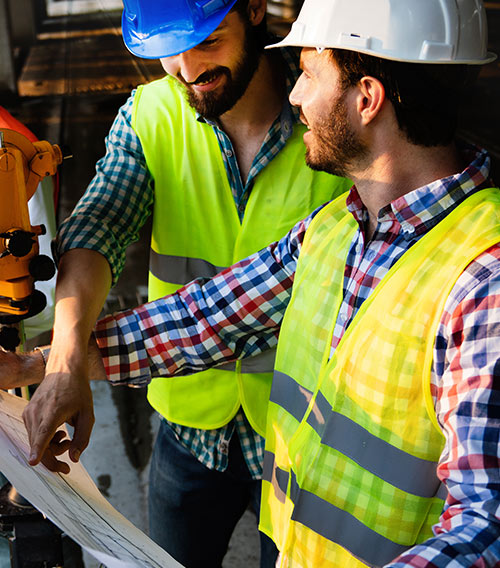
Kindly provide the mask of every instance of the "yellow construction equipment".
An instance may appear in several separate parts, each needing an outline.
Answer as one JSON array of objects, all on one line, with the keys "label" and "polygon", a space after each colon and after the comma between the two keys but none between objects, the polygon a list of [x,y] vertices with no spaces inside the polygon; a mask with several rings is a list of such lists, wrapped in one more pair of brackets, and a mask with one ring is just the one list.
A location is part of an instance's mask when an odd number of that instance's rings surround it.
[{"label": "yellow construction equipment", "polygon": [[[55,269],[53,262],[48,256],[39,254],[38,236],[45,233],[44,225],[32,226],[29,217],[28,202],[36,190],[41,179],[55,174],[58,166],[63,161],[63,154],[59,146],[43,141],[32,142],[16,131],[2,128],[0,132],[0,324],[10,325],[37,314],[45,307],[46,301],[45,296],[34,288],[34,281],[39,280],[48,280],[54,275]],[[12,342],[4,337],[0,330],[0,345],[6,349],[13,350]]]}]

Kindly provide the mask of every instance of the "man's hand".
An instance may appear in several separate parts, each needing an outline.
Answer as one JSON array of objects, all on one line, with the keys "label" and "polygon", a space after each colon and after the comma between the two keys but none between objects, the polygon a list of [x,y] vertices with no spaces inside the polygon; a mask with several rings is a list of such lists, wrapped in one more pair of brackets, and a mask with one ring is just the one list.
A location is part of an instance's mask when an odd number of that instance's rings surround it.
[{"label": "man's hand", "polygon": [[[93,340],[89,346],[89,358],[87,364],[87,353],[84,349],[77,358],[73,358],[71,368],[66,363],[62,364],[56,352],[51,351],[47,366],[46,376],[35,392],[33,398],[24,410],[23,417],[28,433],[31,449],[29,464],[34,465],[42,462],[49,470],[69,474],[70,468],[67,464],[56,457],[69,450],[69,457],[74,462],[78,462],[80,455],[88,445],[94,422],[94,418],[92,394],[88,377],[95,379],[105,379],[105,373],[100,354]],[[73,439],[68,440],[58,429],[66,423],[74,427]]]},{"label": "man's hand", "polygon": [[[37,349],[30,353],[21,353],[7,352],[0,349],[0,388],[5,389],[11,389],[25,386],[40,383],[44,380],[45,367],[43,357]],[[64,431],[58,431],[48,442],[43,461],[48,468],[56,471],[69,472],[69,467],[55,458],[60,455],[69,449],[70,445],[69,439],[63,440],[66,436]],[[45,389],[39,388],[41,392]],[[27,432],[30,433],[29,427]]]},{"label": "man's hand", "polygon": [[[96,345],[93,346],[97,364],[95,369],[88,365],[87,350],[93,327],[105,301],[111,285],[111,271],[107,259],[96,251],[83,249],[72,249],[62,255],[59,262],[56,290],[56,302],[52,344],[44,379],[23,414],[31,446],[30,464],[44,463],[49,469],[65,473],[69,472],[69,465],[57,459],[60,454],[69,449],[69,457],[73,462],[77,462],[83,450],[87,447],[94,422],[92,395],[89,383],[89,369],[91,378],[105,378],[104,368]],[[74,427],[73,439],[64,441],[56,432],[66,422]]]},{"label": "man's hand", "polygon": [[[31,450],[29,461],[30,465],[35,465],[41,462],[50,470],[68,474],[70,470],[69,465],[55,457],[69,450],[70,460],[77,462],[83,450],[87,447],[94,422],[93,405],[91,389],[85,373],[80,372],[77,379],[74,372],[61,372],[53,373],[49,372],[42,383],[37,389],[32,399],[23,412],[23,417],[28,433]],[[75,428],[73,438],[69,443],[57,437],[57,429],[66,422]]]}]

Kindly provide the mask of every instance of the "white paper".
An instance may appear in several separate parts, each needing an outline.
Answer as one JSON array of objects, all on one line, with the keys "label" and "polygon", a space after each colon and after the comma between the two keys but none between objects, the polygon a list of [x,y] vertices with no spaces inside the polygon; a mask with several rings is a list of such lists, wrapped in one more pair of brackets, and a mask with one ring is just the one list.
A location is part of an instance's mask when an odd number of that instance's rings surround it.
[{"label": "white paper", "polygon": [[53,473],[41,464],[33,467],[28,464],[29,448],[28,437],[21,415],[27,401],[0,390],[0,470],[26,499],[62,530],[108,568],[183,568],[180,564],[111,506],[101,494],[82,465],[70,462],[71,472],[67,475]]}]

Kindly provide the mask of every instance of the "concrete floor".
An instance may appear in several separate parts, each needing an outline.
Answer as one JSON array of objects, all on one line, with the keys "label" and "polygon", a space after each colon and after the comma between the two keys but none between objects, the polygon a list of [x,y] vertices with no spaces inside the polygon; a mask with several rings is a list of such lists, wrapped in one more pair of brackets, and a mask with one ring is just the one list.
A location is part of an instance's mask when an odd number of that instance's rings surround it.
[{"label": "concrete floor", "polygon": [[[94,386],[97,421],[91,444],[82,459],[100,489],[114,506],[140,528],[147,528],[146,511],[147,474],[152,444],[157,426],[157,420],[146,402],[144,392],[133,389],[112,389],[104,384]],[[61,221],[71,210],[92,177],[95,163],[104,151],[104,138],[119,107],[127,97],[127,92],[99,91],[76,94],[76,93],[42,97],[8,97],[2,102],[14,115],[30,127],[40,138],[69,145],[74,153],[74,159],[65,163],[61,171],[61,190],[58,217]],[[463,138],[486,146],[491,152],[494,160],[497,184],[500,177],[500,144],[498,136],[500,129],[500,68],[498,61],[484,70],[477,87],[469,93],[466,103],[466,110],[460,125],[460,133]],[[145,226],[140,243],[129,248],[125,271],[119,283],[110,295],[106,310],[111,311],[137,303],[145,298],[149,229]],[[258,564],[258,538],[253,515],[249,511],[242,520],[232,541],[224,566],[228,568],[256,568]],[[500,54],[500,2],[487,2],[491,49]],[[0,541],[0,568],[6,568],[11,565],[2,549],[6,545]],[[53,20],[47,22],[47,30],[52,33],[59,24]],[[86,557],[86,568],[97,568],[97,563]],[[116,15],[106,14],[106,27],[110,20],[116,25]],[[66,21],[66,26],[75,29],[76,17]],[[138,78],[137,83],[148,79],[147,71],[142,68],[143,78]],[[78,0],[71,5],[80,9],[85,0]],[[59,0],[51,0],[54,8],[65,3]],[[105,9],[107,0],[99,0],[96,4]]]}]

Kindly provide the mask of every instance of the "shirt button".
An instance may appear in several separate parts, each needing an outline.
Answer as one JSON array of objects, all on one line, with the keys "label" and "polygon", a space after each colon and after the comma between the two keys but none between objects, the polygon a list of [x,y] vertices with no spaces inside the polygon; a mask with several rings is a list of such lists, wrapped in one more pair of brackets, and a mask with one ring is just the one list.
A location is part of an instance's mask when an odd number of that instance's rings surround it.
[{"label": "shirt button", "polygon": [[240,204],[238,208],[238,209],[240,212],[244,212],[245,210],[245,206],[244,204]]},{"label": "shirt button", "polygon": [[231,158],[233,155],[233,153],[231,149],[226,149],[225,152],[227,157]]},{"label": "shirt button", "polygon": [[220,444],[220,449],[221,453],[226,454],[228,453],[229,445],[227,441],[225,440],[223,440]]}]

